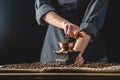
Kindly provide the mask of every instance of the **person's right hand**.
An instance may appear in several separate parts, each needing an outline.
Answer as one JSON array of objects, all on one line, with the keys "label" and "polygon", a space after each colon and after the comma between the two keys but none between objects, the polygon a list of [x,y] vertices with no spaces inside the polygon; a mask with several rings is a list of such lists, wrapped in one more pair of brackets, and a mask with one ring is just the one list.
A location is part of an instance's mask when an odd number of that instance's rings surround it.
[{"label": "person's right hand", "polygon": [[69,22],[65,22],[67,23],[64,23],[64,33],[69,36],[72,37],[74,37],[75,38],[79,32],[80,30],[79,26],[76,25]]}]

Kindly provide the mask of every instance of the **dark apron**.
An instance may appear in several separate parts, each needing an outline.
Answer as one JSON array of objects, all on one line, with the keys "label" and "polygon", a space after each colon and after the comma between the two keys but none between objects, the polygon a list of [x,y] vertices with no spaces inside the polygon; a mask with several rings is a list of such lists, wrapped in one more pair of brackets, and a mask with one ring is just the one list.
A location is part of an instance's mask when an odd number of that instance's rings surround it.
[{"label": "dark apron", "polygon": [[[55,2],[53,2],[57,5],[54,5],[56,9],[58,14],[62,17],[79,26],[81,22],[83,15],[85,11],[85,9],[90,0],[55,0]],[[51,25],[48,25],[48,29],[46,35],[45,40],[41,54],[41,56],[40,61],[43,62],[54,62],[55,60],[55,53],[54,55],[53,51],[60,50],[60,48],[58,46],[58,42],[64,41],[64,34],[63,30],[62,30]],[[87,61],[107,61],[107,57],[106,59],[107,54],[104,43],[104,41],[100,35],[99,34],[93,42],[90,42],[85,51],[83,54],[84,60]],[[74,41],[76,40],[71,38],[72,41]]]}]

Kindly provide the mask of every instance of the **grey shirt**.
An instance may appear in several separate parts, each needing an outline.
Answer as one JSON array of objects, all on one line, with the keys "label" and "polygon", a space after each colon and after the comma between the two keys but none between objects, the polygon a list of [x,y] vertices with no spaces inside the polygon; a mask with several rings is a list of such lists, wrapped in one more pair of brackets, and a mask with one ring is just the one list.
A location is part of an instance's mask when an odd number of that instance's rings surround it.
[{"label": "grey shirt", "polygon": [[[90,42],[85,51],[83,54],[85,61],[97,61],[101,59],[102,58],[107,55],[107,53],[105,47],[104,42],[101,37],[100,34],[101,29],[102,29],[105,18],[105,17],[107,10],[109,0],[36,0],[35,5],[36,15],[36,19],[39,25],[42,26],[46,24],[47,24],[42,18],[42,16],[46,14],[47,12],[51,11],[51,10],[56,12],[58,15],[62,17],[79,26],[80,26],[80,29],[84,31],[91,36],[94,40],[91,42]],[[58,42],[64,41],[64,34],[63,30],[56,27],[52,25],[48,24],[48,27],[45,39],[41,53],[40,60],[42,62],[54,62],[55,60],[55,53],[54,55],[53,51],[56,51],[60,49],[58,45]],[[74,39],[73,41],[75,41]]]}]

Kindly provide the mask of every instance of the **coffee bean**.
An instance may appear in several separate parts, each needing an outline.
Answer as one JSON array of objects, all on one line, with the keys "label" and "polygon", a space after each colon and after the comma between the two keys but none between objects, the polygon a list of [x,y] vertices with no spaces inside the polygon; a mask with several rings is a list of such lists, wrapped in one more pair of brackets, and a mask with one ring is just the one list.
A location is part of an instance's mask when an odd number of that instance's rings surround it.
[{"label": "coffee bean", "polygon": [[35,62],[31,63],[26,63],[12,64],[6,64],[1,66],[3,67],[0,67],[0,69],[41,69],[45,67],[84,67],[97,68],[102,68],[111,66],[115,66],[120,65],[119,63],[114,63],[100,62],[89,62],[82,64],[72,64],[66,65],[59,62],[57,63],[58,62],[54,63],[46,63]]}]

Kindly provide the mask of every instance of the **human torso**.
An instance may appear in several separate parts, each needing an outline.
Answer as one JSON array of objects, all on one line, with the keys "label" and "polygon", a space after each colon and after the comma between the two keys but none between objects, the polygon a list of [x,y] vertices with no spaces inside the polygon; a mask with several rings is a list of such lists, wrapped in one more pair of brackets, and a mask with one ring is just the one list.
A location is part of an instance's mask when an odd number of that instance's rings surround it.
[{"label": "human torso", "polygon": [[77,25],[79,25],[82,19],[82,18],[84,15],[85,10],[90,0],[53,0],[55,1],[54,4],[55,2],[55,7],[57,11],[58,14],[62,17],[67,19],[73,23]]}]

